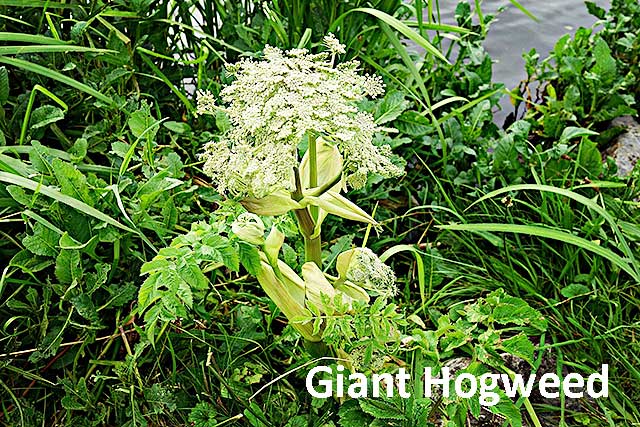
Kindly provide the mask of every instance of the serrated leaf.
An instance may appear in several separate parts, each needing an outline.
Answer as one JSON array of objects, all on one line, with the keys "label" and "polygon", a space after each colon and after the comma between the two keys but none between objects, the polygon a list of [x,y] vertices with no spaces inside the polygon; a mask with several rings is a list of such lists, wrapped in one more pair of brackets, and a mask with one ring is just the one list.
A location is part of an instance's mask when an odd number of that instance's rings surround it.
[{"label": "serrated leaf", "polygon": [[33,235],[26,236],[21,240],[26,249],[37,255],[55,257],[58,253],[58,243],[59,237],[58,233],[46,227],[40,223],[36,223],[33,228]]},{"label": "serrated leaf", "polygon": [[120,307],[128,303],[134,299],[137,291],[137,287],[130,283],[124,284],[112,284],[106,288],[110,294],[109,307]]},{"label": "serrated leaf", "polygon": [[403,92],[399,91],[388,93],[378,105],[374,115],[376,124],[382,124],[390,122],[399,117],[411,104],[410,102],[406,100]]},{"label": "serrated leaf", "polygon": [[84,159],[87,155],[88,141],[84,138],[78,138],[72,147],[68,151],[70,158],[73,163],[78,163]]},{"label": "serrated leaf", "polygon": [[338,412],[339,418],[339,425],[342,427],[359,427],[368,426],[373,420],[371,416],[363,412],[358,404],[358,400],[351,399],[342,404]]},{"label": "serrated leaf", "polygon": [[[132,112],[127,122],[128,126],[135,138],[140,138],[146,130],[150,128],[154,125],[155,121],[151,116],[147,108],[143,108]],[[154,138],[157,131],[157,127],[152,128],[145,135],[148,140],[152,140]]]},{"label": "serrated leaf", "polygon": [[520,333],[520,334],[505,340],[503,340],[499,347],[508,353],[513,355],[526,361],[531,365],[533,365],[533,361],[535,348],[529,339],[524,333]]},{"label": "serrated leaf", "polygon": [[55,274],[57,279],[63,284],[71,284],[74,280],[79,280],[82,276],[82,269],[80,263],[81,259],[79,251],[75,250],[67,250],[65,249],[60,251],[56,259]]},{"label": "serrated leaf", "polygon": [[397,406],[394,401],[386,399],[360,399],[359,402],[361,409],[366,413],[377,419],[392,420],[405,420],[406,418],[402,409]]},{"label": "serrated leaf", "polygon": [[94,304],[90,296],[84,293],[82,293],[71,299],[71,301],[78,314],[84,318],[94,323],[99,322],[99,317]]},{"label": "serrated leaf", "polygon": [[207,289],[209,285],[209,282],[198,265],[195,262],[192,258],[183,258],[182,262],[178,264],[178,273],[183,280],[193,288],[199,290]]},{"label": "serrated leaf", "polygon": [[502,289],[500,289],[491,293],[486,299],[493,307],[492,317],[495,322],[504,325],[511,323],[522,326],[528,324],[540,330],[546,330],[547,322],[539,312],[532,308],[522,299],[506,295]]},{"label": "serrated leaf", "polygon": [[59,184],[61,193],[72,197],[77,200],[81,201],[92,207],[94,206],[94,201],[90,194],[86,177],[73,165],[56,158],[51,163],[53,167],[55,176]]}]

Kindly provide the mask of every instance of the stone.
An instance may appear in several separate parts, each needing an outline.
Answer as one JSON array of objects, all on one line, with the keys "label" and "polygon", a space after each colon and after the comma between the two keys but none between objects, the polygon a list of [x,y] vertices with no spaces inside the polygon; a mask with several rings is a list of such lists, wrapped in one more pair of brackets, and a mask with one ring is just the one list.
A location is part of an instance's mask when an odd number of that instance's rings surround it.
[{"label": "stone", "polygon": [[611,123],[611,127],[621,127],[626,128],[626,132],[616,138],[612,146],[607,149],[605,153],[614,159],[618,169],[617,176],[624,177],[631,173],[640,157],[640,124],[631,116],[627,116],[616,117]]}]

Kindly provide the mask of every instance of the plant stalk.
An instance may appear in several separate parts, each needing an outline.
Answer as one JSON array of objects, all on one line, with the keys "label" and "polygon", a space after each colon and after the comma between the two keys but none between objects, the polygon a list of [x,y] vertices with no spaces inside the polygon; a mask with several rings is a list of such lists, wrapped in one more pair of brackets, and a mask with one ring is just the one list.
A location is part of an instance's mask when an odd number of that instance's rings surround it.
[{"label": "plant stalk", "polygon": [[[308,141],[309,169],[309,179],[308,188],[315,188],[318,186],[317,153],[317,137],[313,134],[309,132]],[[315,223],[317,223],[319,212],[317,206],[310,206],[311,215]]]}]

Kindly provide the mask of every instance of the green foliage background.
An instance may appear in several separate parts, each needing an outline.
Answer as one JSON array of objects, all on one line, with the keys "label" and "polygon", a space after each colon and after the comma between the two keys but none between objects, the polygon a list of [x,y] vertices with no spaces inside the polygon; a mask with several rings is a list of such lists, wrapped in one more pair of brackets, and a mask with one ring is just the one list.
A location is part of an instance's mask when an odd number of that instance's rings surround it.
[{"label": "green foliage background", "polygon": [[[485,351],[512,351],[540,362],[541,354],[551,354],[556,370],[588,373],[610,363],[611,397],[600,401],[534,403],[534,411],[546,425],[631,426],[640,422],[640,353],[637,170],[626,178],[615,177],[615,165],[599,154],[622,129],[608,128],[610,120],[626,113],[637,116],[640,7],[634,0],[613,0],[610,12],[589,3],[589,10],[604,22],[602,32],[580,29],[574,37],[563,37],[545,61],[534,50],[526,55],[528,80],[510,94],[519,117],[503,129],[492,120],[505,87],[492,79],[491,59],[481,45],[494,17],[480,13],[480,2],[461,2],[456,9],[457,29],[437,23],[438,1],[377,1],[171,2],[162,0],[41,2],[0,0],[0,407],[0,425],[118,425],[381,426],[464,425],[468,412],[476,416],[479,408],[468,402],[438,402],[423,398],[400,400],[319,401],[309,398],[302,382],[312,359],[299,345],[299,338],[229,250],[231,243],[206,226],[214,216],[232,215],[232,208],[210,188],[197,155],[203,144],[229,128],[222,117],[194,117],[193,92],[204,88],[216,93],[229,78],[223,65],[260,51],[266,45],[318,48],[322,36],[332,30],[347,46],[346,59],[358,57],[366,71],[383,75],[388,91],[384,99],[363,104],[380,122],[400,130],[385,141],[407,165],[407,175],[397,181],[372,178],[365,189],[349,195],[383,223],[384,233],[369,236],[369,245],[380,254],[388,249],[402,289],[394,302],[402,314],[402,334],[420,336],[416,348],[397,346],[378,356],[386,363],[400,359],[415,371],[463,354],[481,362]],[[144,278],[139,268],[160,251],[185,262],[165,285],[175,294],[155,313],[162,336],[152,347],[135,301]],[[507,320],[497,327],[470,314],[514,297],[544,315],[548,331]],[[363,230],[354,224],[333,219],[325,227],[326,254],[336,254],[361,240]],[[532,425],[522,400],[502,410],[512,425]],[[172,243],[192,230],[192,223],[205,230],[205,238],[172,253]],[[227,266],[198,273],[189,268],[204,246],[211,257],[204,261]],[[426,40],[449,61],[406,47],[406,39]],[[289,265],[300,265],[301,242],[291,241],[282,250]],[[522,334],[539,337],[535,347],[503,345]],[[482,364],[469,367],[482,373]]]}]

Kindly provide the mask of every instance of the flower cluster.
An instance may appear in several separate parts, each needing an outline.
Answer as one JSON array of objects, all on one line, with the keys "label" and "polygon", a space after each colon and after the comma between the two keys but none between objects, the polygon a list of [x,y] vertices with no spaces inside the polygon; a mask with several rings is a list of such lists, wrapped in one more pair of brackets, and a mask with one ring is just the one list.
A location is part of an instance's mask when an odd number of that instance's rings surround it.
[{"label": "flower cluster", "polygon": [[346,46],[338,40],[333,33],[328,33],[323,39],[323,43],[326,48],[333,54],[342,54],[346,53]]},{"label": "flower cluster", "polygon": [[353,254],[350,258],[349,264],[346,273],[346,279],[360,286],[381,296],[393,296],[397,291],[395,281],[396,279],[395,274],[391,267],[382,262],[378,256],[368,248],[357,248],[353,250]]},{"label": "flower cluster", "polygon": [[196,110],[195,115],[214,114],[216,108],[214,95],[209,91],[203,91],[198,91]]},{"label": "flower cluster", "polygon": [[[212,177],[220,192],[260,198],[282,189],[290,191],[294,189],[294,167],[298,165],[298,145],[306,135],[320,136],[337,147],[343,157],[345,181],[353,188],[363,187],[368,174],[376,173],[386,177],[399,176],[404,172],[389,160],[390,147],[378,147],[372,144],[373,134],[379,130],[372,115],[358,110],[356,103],[368,97],[375,97],[384,93],[384,85],[379,77],[359,74],[359,64],[355,61],[346,62],[333,67],[329,58],[330,53],[312,54],[305,49],[295,49],[284,52],[278,48],[266,46],[263,60],[244,59],[228,68],[236,80],[221,91],[221,98],[227,106],[225,110],[233,126],[221,140],[208,143],[203,154],[205,173]],[[332,53],[339,52],[342,47],[334,36],[324,39]],[[205,108],[214,109],[208,98],[197,104]]]}]

